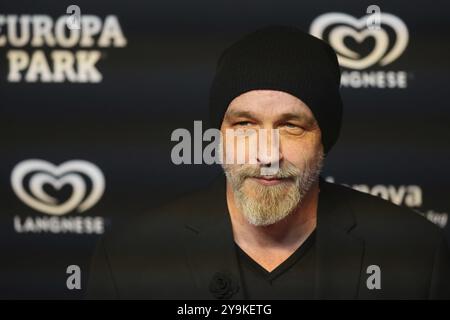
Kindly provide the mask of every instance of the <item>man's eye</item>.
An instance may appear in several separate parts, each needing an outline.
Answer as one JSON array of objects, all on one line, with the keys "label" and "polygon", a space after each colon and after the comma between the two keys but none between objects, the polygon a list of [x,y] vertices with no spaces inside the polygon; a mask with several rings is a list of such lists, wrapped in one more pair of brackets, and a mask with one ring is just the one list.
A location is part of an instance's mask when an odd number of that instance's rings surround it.
[{"label": "man's eye", "polygon": [[241,121],[237,122],[233,125],[242,126],[247,126],[252,124],[251,122],[247,121]]},{"label": "man's eye", "polygon": [[297,135],[302,134],[305,132],[305,129],[302,127],[296,124],[292,123],[286,123],[282,125],[281,128],[282,129],[286,130],[287,133],[293,134]]}]

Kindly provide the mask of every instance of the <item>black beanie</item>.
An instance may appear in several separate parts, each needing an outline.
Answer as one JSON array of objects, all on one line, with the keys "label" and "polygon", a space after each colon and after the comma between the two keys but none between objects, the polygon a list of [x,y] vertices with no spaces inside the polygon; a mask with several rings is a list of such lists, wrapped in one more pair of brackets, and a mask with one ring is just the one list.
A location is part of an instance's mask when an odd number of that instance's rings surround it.
[{"label": "black beanie", "polygon": [[282,91],[297,97],[305,103],[310,108],[318,123],[322,133],[322,139],[325,155],[336,142],[340,130],[342,115],[342,104],[339,91],[340,81],[340,71],[335,52],[327,43],[294,27],[284,26],[270,26],[256,31],[247,35],[233,44],[224,51],[218,60],[216,72],[210,91],[210,107],[211,125],[215,128],[220,128],[226,111],[232,100],[243,93],[253,90],[264,89]]}]

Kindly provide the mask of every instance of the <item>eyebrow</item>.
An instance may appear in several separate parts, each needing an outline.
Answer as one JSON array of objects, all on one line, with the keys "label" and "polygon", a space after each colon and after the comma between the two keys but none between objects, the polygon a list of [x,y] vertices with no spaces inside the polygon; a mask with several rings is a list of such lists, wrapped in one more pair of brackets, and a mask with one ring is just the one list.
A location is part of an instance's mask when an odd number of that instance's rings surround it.
[{"label": "eyebrow", "polygon": [[[315,123],[315,119],[304,114],[300,114],[288,112],[284,113],[279,116],[277,122],[293,120],[305,121],[308,125],[311,125]],[[235,117],[247,118],[255,120],[257,120],[258,117],[254,113],[247,111],[237,111],[231,110],[226,113],[226,118]]]},{"label": "eyebrow", "polygon": [[236,111],[232,110],[226,112],[225,117],[229,118],[232,117],[240,117],[244,118],[257,119],[257,117],[254,113],[247,111]]}]

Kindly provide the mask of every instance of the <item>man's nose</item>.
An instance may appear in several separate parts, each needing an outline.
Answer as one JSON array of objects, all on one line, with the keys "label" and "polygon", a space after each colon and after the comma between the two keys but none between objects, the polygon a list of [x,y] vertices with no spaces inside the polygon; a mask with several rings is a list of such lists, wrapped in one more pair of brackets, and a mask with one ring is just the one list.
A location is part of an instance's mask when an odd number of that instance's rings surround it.
[{"label": "man's nose", "polygon": [[264,166],[272,166],[277,164],[281,161],[283,157],[280,146],[280,140],[279,133],[278,129],[260,129],[258,133],[258,144],[257,161],[259,165]]}]

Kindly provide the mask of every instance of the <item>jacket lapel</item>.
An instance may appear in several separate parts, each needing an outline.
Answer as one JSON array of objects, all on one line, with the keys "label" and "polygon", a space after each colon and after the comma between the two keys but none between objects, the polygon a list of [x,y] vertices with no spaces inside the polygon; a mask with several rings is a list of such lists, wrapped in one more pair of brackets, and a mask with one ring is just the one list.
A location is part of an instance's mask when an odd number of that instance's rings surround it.
[{"label": "jacket lapel", "polygon": [[188,263],[191,269],[196,286],[199,290],[201,297],[205,299],[244,299],[244,294],[237,259],[230,218],[226,201],[225,177],[223,176],[215,180],[205,195],[198,212],[192,214],[192,221],[186,222],[186,246]]},{"label": "jacket lapel", "polygon": [[352,231],[356,225],[355,218],[351,209],[347,204],[345,199],[339,198],[337,194],[332,190],[333,186],[325,182],[320,178],[320,187],[317,228],[317,241],[316,246],[317,250],[316,285],[316,298],[321,299],[353,299],[357,298],[364,250],[364,242],[352,235]]}]

